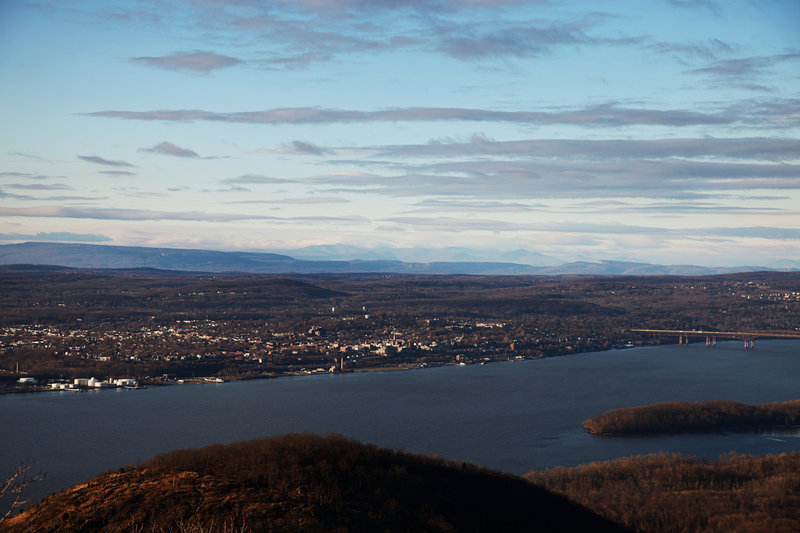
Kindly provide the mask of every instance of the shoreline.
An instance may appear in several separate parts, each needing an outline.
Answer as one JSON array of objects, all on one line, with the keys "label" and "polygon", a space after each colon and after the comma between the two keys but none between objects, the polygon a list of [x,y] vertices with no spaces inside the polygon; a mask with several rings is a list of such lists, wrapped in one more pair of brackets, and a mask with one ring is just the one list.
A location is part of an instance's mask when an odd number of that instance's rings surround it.
[{"label": "shoreline", "polygon": [[[345,369],[344,371],[292,370],[281,372],[270,371],[263,374],[243,376],[234,374],[183,378],[155,379],[141,379],[139,389],[143,389],[152,386],[169,386],[188,383],[195,384],[215,384],[239,381],[262,380],[274,379],[284,377],[297,377],[334,374],[343,374],[361,372],[389,372],[452,366],[470,366],[500,363],[508,363],[561,357],[566,356],[583,356],[657,346],[664,346],[668,343],[640,343],[633,346],[625,346],[613,345],[604,349],[581,351],[567,351],[545,355],[525,356],[512,356],[506,359],[483,360],[471,362],[460,362],[456,361],[423,363],[399,363],[388,365],[370,366]],[[7,394],[24,394],[42,392],[61,392],[42,385],[19,386],[15,383],[6,389],[0,384],[0,396]],[[27,377],[27,374],[2,371],[11,374],[15,374],[13,378]],[[117,390],[117,387],[110,387],[105,389]],[[223,381],[213,381],[219,378]],[[772,339],[776,341],[784,339]],[[601,436],[613,436],[604,434]],[[785,339],[790,341],[795,339]]]}]

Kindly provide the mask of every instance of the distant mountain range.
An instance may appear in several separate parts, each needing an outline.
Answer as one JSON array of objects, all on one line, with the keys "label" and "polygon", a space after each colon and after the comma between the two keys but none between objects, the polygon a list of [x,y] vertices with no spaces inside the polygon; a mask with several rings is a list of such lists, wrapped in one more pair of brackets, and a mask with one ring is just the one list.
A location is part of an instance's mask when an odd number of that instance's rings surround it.
[{"label": "distant mountain range", "polygon": [[[312,259],[308,257],[332,255],[330,250],[316,248],[307,251],[305,260],[277,253],[229,252],[206,250],[116,246],[106,245],[27,242],[19,244],[0,245],[0,264],[56,265],[77,268],[117,269],[130,268],[151,268],[167,270],[213,272],[278,273],[365,273],[507,275],[707,275],[772,269],[752,266],[717,268],[688,265],[656,265],[643,263],[612,261],[582,262],[537,266],[520,262],[468,260],[450,261],[412,262],[383,258],[336,260]],[[531,261],[540,253],[518,251],[510,254],[519,261]],[[459,249],[445,249],[441,254],[465,258],[466,251]],[[353,248],[351,253],[356,253],[361,249]],[[336,254],[344,252],[340,248]]]},{"label": "distant mountain range", "polygon": [[291,256],[298,259],[319,261],[336,260],[395,260],[416,263],[445,262],[492,262],[511,263],[536,266],[555,266],[565,263],[562,260],[536,252],[524,250],[517,250],[498,254],[494,252],[483,252],[470,249],[456,247],[434,248],[400,248],[374,247],[370,248],[348,245],[335,244],[333,245],[317,245],[291,250],[275,250],[273,252]]}]

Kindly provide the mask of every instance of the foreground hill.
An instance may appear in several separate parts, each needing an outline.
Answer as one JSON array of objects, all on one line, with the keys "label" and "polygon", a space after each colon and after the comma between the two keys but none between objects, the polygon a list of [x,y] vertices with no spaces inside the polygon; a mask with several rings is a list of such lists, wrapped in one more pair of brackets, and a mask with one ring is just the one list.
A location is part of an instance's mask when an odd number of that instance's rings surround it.
[{"label": "foreground hill", "polygon": [[108,473],[56,495],[2,525],[10,532],[56,531],[372,531],[620,531],[624,529],[574,503],[518,477],[496,473],[478,467],[364,445],[340,436],[291,435],[191,450],[181,450],[158,456],[140,465]]}]

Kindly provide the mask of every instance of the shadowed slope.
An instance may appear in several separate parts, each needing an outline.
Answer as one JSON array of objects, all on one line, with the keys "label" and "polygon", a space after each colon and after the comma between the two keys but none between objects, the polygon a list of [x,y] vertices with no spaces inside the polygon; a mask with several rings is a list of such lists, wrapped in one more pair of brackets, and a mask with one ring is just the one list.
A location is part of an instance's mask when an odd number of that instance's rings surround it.
[{"label": "shadowed slope", "polygon": [[567,468],[560,467],[543,472],[530,472],[526,478],[588,507],[599,514],[643,532],[700,532],[705,533],[754,532],[787,533],[800,531],[800,451],[786,454],[759,456],[729,454],[714,462],[696,457],[673,454],[660,454],[624,458]]}]

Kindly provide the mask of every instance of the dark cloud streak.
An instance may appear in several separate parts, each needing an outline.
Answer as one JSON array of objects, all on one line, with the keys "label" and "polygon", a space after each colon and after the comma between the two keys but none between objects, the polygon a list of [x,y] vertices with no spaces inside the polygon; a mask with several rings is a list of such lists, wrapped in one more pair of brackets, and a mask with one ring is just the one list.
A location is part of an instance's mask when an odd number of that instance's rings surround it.
[{"label": "dark cloud streak", "polygon": [[78,157],[82,160],[92,163],[101,165],[119,167],[133,167],[134,165],[125,161],[117,160],[117,161],[105,159],[101,157],[95,155],[91,156],[83,156],[79,155]]},{"label": "dark cloud streak", "polygon": [[140,151],[185,158],[199,158],[200,156],[195,151],[185,148],[183,148],[169,142],[164,141],[150,148],[141,149]]}]

